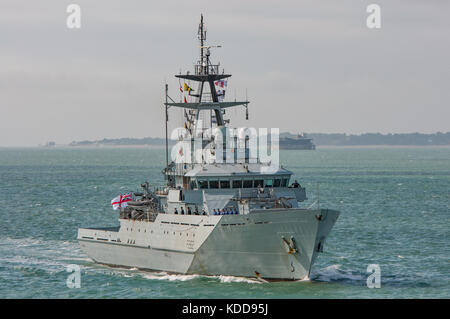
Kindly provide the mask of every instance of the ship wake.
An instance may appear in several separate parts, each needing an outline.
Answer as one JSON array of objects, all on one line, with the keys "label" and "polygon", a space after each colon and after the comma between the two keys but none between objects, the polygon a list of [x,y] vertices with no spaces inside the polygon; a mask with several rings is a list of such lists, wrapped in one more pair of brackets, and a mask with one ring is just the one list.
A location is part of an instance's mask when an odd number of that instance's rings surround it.
[{"label": "ship wake", "polygon": [[192,275],[175,274],[171,274],[164,272],[155,272],[141,275],[146,279],[153,280],[178,281],[187,281],[197,279],[208,279],[221,282],[219,283],[240,283],[259,284],[263,282],[256,279],[241,277],[229,276],[221,275],[213,276],[190,274]]},{"label": "ship wake", "polygon": [[347,269],[343,269],[341,264],[335,264],[312,272],[311,277],[311,281],[330,282],[342,282],[355,283],[359,285],[360,283],[365,281],[365,277],[361,273],[357,272]]}]

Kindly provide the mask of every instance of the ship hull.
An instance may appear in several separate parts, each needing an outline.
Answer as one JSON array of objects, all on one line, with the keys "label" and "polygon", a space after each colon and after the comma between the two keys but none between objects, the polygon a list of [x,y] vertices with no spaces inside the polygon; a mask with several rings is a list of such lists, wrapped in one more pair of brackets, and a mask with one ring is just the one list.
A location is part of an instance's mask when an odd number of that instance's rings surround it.
[{"label": "ship hull", "polygon": [[168,214],[160,214],[154,222],[121,220],[121,228],[116,230],[98,229],[79,229],[78,239],[84,252],[96,262],[112,266],[131,267],[146,270],[164,271],[170,273],[209,275],[224,275],[248,277],[257,277],[269,280],[299,280],[308,277],[312,266],[340,212],[329,210],[283,209],[272,209],[253,212],[247,215],[201,216],[184,216]]}]

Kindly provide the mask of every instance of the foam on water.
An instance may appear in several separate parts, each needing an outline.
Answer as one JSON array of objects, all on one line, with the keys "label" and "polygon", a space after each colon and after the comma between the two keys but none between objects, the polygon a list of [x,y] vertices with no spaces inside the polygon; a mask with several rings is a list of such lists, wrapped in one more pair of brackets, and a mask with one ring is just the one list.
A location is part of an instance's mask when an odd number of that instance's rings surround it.
[{"label": "foam on water", "polygon": [[188,281],[196,279],[212,279],[221,283],[242,283],[259,284],[263,282],[255,279],[243,277],[227,276],[223,275],[211,276],[193,274],[189,275],[177,274],[169,274],[165,272],[155,272],[153,273],[143,273],[141,277],[151,280],[156,280],[179,281]]},{"label": "foam on water", "polygon": [[302,279],[297,281],[300,282],[311,282],[311,280],[309,276],[307,276]]},{"label": "foam on water", "polygon": [[141,276],[143,277],[150,280],[158,280],[177,281],[186,281],[195,279],[200,277],[200,275],[190,275],[172,274],[168,274],[165,272],[154,272],[156,273],[144,274]]},{"label": "foam on water", "polygon": [[360,274],[356,274],[349,270],[343,270],[341,264],[334,264],[313,272],[312,276],[313,280],[330,282],[337,281],[349,281],[360,282],[366,279]]},{"label": "foam on water", "polygon": [[51,240],[44,240],[32,238],[15,238],[7,237],[0,239],[1,242],[0,247],[1,251],[0,264],[16,270],[37,271],[43,271],[50,274],[64,272],[69,264],[80,263],[80,261],[86,262],[90,259],[82,255],[78,246],[75,242]]},{"label": "foam on water", "polygon": [[209,276],[207,277],[214,278],[218,278],[221,283],[234,283],[232,282],[241,283],[260,284],[266,282],[266,281],[255,279],[243,277],[227,276],[219,275],[221,276]]}]

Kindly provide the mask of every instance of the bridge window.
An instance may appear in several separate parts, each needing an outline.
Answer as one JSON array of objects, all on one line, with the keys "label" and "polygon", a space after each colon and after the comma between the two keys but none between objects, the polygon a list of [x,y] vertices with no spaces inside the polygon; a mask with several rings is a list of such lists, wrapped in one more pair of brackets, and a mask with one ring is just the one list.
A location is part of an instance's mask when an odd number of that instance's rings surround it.
[{"label": "bridge window", "polygon": [[193,189],[197,188],[198,186],[197,187],[197,182],[195,180],[191,180],[190,184],[190,188]]},{"label": "bridge window", "polygon": [[265,187],[273,187],[273,179],[266,179],[265,182]]},{"label": "bridge window", "polygon": [[263,184],[263,180],[256,180],[254,181],[254,185],[255,189],[257,187],[263,187],[264,183]]},{"label": "bridge window", "polygon": [[251,180],[244,180],[243,183],[243,188],[252,188],[253,186],[253,181]]},{"label": "bridge window", "polygon": [[274,179],[274,187],[280,187],[281,183],[281,179]]},{"label": "bridge window", "polygon": [[220,188],[219,187],[219,182],[217,180],[211,181],[210,179],[209,184],[209,188],[214,189]]},{"label": "bridge window", "polygon": [[230,181],[226,180],[222,180],[224,181],[220,181],[220,188],[230,188]]},{"label": "bridge window", "polygon": [[284,187],[288,187],[289,179],[290,178],[284,178],[283,177],[281,186]]},{"label": "bridge window", "polygon": [[208,181],[204,180],[200,180],[198,181],[199,185],[199,188],[202,189],[207,189],[208,187]]},{"label": "bridge window", "polygon": [[233,188],[242,188],[242,181],[240,180],[233,180],[232,184],[233,186]]}]

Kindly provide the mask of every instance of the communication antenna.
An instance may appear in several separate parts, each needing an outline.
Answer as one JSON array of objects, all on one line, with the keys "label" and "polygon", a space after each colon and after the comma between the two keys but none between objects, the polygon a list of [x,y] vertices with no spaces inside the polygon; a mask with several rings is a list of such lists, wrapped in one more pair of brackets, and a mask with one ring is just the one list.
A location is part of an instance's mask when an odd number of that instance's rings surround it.
[{"label": "communication antenna", "polygon": [[[245,105],[246,111],[246,120],[249,120],[248,105],[248,104]],[[248,91],[246,87],[246,101],[248,101]]]},{"label": "communication antenna", "polygon": [[[168,85],[166,81],[165,86],[165,144],[166,148],[165,152],[166,158],[166,171],[168,168],[168,97]],[[167,184],[168,182],[168,176],[167,178]]]},{"label": "communication antenna", "polygon": [[320,181],[318,181],[317,184],[317,202],[318,208],[320,211]]},{"label": "communication antenna", "polygon": [[198,38],[200,41],[200,64],[202,67],[206,67],[206,63],[204,54],[204,41],[206,41],[206,32],[203,21],[203,16],[201,13],[201,20],[199,25],[198,34]]}]

